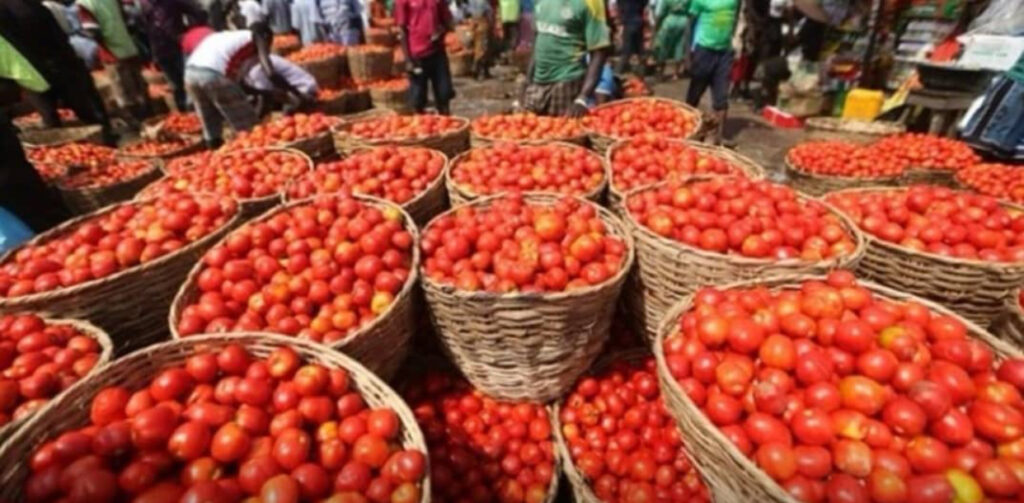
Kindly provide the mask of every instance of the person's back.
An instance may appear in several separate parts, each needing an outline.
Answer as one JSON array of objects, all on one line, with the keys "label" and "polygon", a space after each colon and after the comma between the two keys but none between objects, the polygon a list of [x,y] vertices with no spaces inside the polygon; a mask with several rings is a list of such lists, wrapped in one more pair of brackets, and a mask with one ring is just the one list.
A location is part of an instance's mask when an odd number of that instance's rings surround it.
[{"label": "person's back", "polygon": [[214,71],[225,76],[236,77],[240,71],[248,69],[249,64],[255,61],[256,55],[256,50],[251,32],[247,30],[233,30],[213,33],[204,38],[190,55],[186,63],[187,67],[201,68]]},{"label": "person's back", "polygon": [[586,70],[583,61],[584,54],[589,48],[608,45],[609,35],[602,0],[539,0],[536,4],[535,14],[536,36],[533,62],[534,66],[533,81],[539,83],[548,83],[571,80],[581,78]]}]

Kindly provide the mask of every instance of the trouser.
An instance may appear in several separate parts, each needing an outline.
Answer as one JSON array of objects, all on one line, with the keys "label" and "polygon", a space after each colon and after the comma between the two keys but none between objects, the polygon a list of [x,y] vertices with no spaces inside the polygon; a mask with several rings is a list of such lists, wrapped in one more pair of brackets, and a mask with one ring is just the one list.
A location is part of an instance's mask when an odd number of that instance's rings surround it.
[{"label": "trouser", "polygon": [[222,140],[224,122],[227,121],[235,132],[247,131],[258,123],[257,113],[240,85],[215,71],[203,68],[187,67],[185,71],[185,86],[202,124],[204,138],[208,144],[217,144]]},{"label": "trouser", "polygon": [[642,69],[644,64],[643,57],[643,31],[644,23],[642,18],[638,19],[625,19],[623,23],[622,44],[618,69],[619,73],[623,73],[630,68],[630,60],[633,55],[638,57],[640,66]]},{"label": "trouser", "polygon": [[130,57],[105,66],[111,82],[113,93],[118,106],[125,109],[136,119],[144,119],[150,115],[150,111],[148,91],[148,85],[142,75],[142,60],[137,57]]},{"label": "trouser", "polygon": [[732,49],[720,50],[714,50],[696,46],[692,51],[690,72],[691,78],[687,92],[686,102],[692,106],[697,107],[707,87],[711,87],[712,101],[712,108],[717,111],[728,109],[728,97],[730,74],[733,61],[733,53]]},{"label": "trouser", "polygon": [[33,166],[27,160],[15,130],[6,114],[0,113],[0,150],[4,156],[4,162],[0,164],[0,206],[13,213],[37,233],[45,231],[71,217],[68,210],[52,190],[47,186]]},{"label": "trouser", "polygon": [[433,87],[434,100],[438,111],[448,112],[450,100],[455,96],[448,59],[444,50],[439,50],[418,60],[419,66],[422,70],[420,74],[409,74],[409,98],[411,106],[417,113],[421,112],[426,108],[427,100],[428,84]]},{"label": "trouser", "polygon": [[184,57],[180,49],[169,53],[157,55],[155,59],[156,64],[164,74],[172,88],[174,97],[175,104],[179,111],[185,111],[187,104],[186,94],[184,83]]},{"label": "trouser", "polygon": [[43,93],[27,93],[28,99],[40,114],[46,127],[59,127],[61,123],[57,109],[61,104],[73,110],[78,119],[89,124],[98,124],[103,128],[104,140],[109,143],[114,142],[113,133],[108,113],[91,75],[79,59],[73,59],[69,61],[53,62],[55,67],[61,69],[59,78],[49,75],[45,76],[50,85],[50,89]]},{"label": "trouser", "polygon": [[502,25],[503,36],[502,51],[514,51],[519,43],[519,21],[517,20],[512,22],[503,22]]}]

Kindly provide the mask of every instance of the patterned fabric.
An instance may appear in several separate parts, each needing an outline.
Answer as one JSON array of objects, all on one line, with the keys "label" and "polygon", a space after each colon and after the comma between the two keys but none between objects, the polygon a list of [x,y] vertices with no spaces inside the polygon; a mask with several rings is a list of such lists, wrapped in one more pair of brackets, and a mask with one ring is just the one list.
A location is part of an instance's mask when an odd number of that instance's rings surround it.
[{"label": "patterned fabric", "polygon": [[528,110],[539,115],[562,116],[568,115],[574,100],[582,89],[583,78],[573,80],[558,82],[548,84],[532,83],[526,87],[524,99],[524,107]]},{"label": "patterned fabric", "polygon": [[185,75],[185,86],[202,124],[204,138],[208,141],[221,140],[224,122],[228,123],[235,132],[245,131],[250,129],[258,123],[258,118],[255,110],[240,86],[217,72],[203,68],[187,67]]}]

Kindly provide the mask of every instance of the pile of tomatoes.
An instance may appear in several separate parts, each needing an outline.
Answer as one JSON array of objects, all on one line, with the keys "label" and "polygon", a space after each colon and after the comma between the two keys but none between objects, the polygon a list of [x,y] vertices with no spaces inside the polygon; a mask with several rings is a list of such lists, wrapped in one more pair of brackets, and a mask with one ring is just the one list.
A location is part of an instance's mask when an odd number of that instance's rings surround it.
[{"label": "pile of tomatoes", "polygon": [[681,184],[664,184],[632,195],[625,204],[632,218],[656,234],[704,250],[725,254],[737,254],[747,257],[782,260],[798,258],[807,261],[816,261],[850,255],[856,250],[855,240],[843,226],[839,217],[818,201],[800,200],[791,188],[765,181],[752,181],[745,178],[718,177]]},{"label": "pile of tomatoes", "polygon": [[637,76],[626,76],[623,81],[623,95],[628,98],[648,96],[653,94],[651,90],[643,80],[643,79]]},{"label": "pile of tomatoes", "polygon": [[379,209],[346,195],[317,198],[307,204],[291,207],[234,231],[205,254],[194,282],[199,294],[194,302],[183,309],[175,325],[180,335],[232,331],[268,331],[326,342],[337,342],[387,311],[409,278],[414,240],[412,234],[403,227],[402,216],[395,208]]},{"label": "pile of tomatoes", "polygon": [[851,272],[837,271],[823,281],[806,281],[795,287],[773,291],[760,287],[723,291],[705,288],[696,295],[693,308],[682,316],[678,332],[668,337],[663,345],[668,370],[689,397],[734,445],[795,498],[807,502],[831,501],[913,503],[1017,501],[1024,491],[1024,359],[997,362],[990,347],[969,337],[965,324],[953,316],[937,313],[915,301],[898,302],[881,298],[857,283]]},{"label": "pile of tomatoes", "polygon": [[887,137],[873,144],[872,147],[879,150],[882,154],[903,163],[907,168],[922,168],[944,170],[957,170],[968,167],[980,162],[980,158],[965,142],[928,134],[914,133],[907,133]]},{"label": "pile of tomatoes", "polygon": [[863,230],[880,239],[915,251],[960,258],[999,262],[1024,262],[1024,215],[1013,215],[994,198],[935,186],[914,186],[910,188],[861,192],[839,192],[828,195],[826,199],[846,214]]},{"label": "pile of tomatoes", "polygon": [[238,502],[250,497],[266,502],[328,501],[418,503],[427,466],[424,452],[399,446],[402,425],[395,411],[388,407],[370,408],[346,370],[304,361],[289,347],[277,348],[265,358],[256,358],[239,345],[229,345],[216,352],[195,352],[180,365],[162,369],[140,390],[108,385],[93,396],[87,426],[58,433],[32,453],[28,462],[32,472],[23,489],[27,502],[69,501],[78,502],[129,501]]},{"label": "pile of tomatoes", "polygon": [[639,362],[616,361],[601,372],[582,378],[571,391],[559,413],[561,431],[574,465],[601,501],[612,503],[642,501],[709,502],[708,491],[687,455],[680,434],[661,397],[653,358],[647,357]]},{"label": "pile of tomatoes", "polygon": [[283,34],[275,34],[272,41],[272,48],[278,50],[298,47],[301,43],[298,35],[289,33]]},{"label": "pile of tomatoes", "polygon": [[389,79],[366,81],[358,83],[360,89],[372,89],[396,91],[406,90],[409,86],[409,81],[405,78],[393,78]]},{"label": "pile of tomatoes", "polygon": [[70,143],[55,147],[43,146],[28,149],[27,156],[29,161],[38,164],[56,164],[64,166],[95,166],[112,162],[115,156],[116,151],[109,147],[87,143]]},{"label": "pile of tomatoes", "polygon": [[983,163],[958,170],[955,176],[957,182],[979,193],[1018,203],[1024,203],[1024,168],[1004,164]]},{"label": "pile of tomatoes", "polygon": [[699,151],[683,142],[656,135],[645,135],[630,139],[616,146],[611,155],[612,187],[619,191],[627,191],[633,188],[664,181],[679,181],[691,175],[742,175],[739,169],[726,159]]},{"label": "pile of tomatoes", "polygon": [[635,99],[602,106],[591,111],[583,120],[584,127],[593,132],[616,138],[627,138],[652,133],[677,138],[684,138],[694,132],[697,120],[693,113],[665,101],[654,99]]},{"label": "pile of tomatoes", "polygon": [[475,148],[460,156],[451,168],[450,175],[452,181],[459,189],[475,195],[484,195],[512,191],[540,191],[579,196],[589,194],[602,185],[605,177],[604,166],[599,156],[584,147],[567,144],[548,144],[538,145],[511,143],[498,143],[487,147]]},{"label": "pile of tomatoes", "polygon": [[87,188],[108,186],[133,179],[156,169],[149,161],[119,161],[88,168],[64,177],[60,182],[60,186],[64,188]]},{"label": "pile of tomatoes", "polygon": [[318,165],[313,171],[305,174],[289,186],[288,195],[290,199],[304,198],[312,195],[347,191],[384,198],[399,204],[407,203],[419,195],[444,173],[445,163],[443,155],[436,151],[427,148],[382,146],[358,152],[342,160]]},{"label": "pile of tomatoes", "polygon": [[800,171],[812,174],[856,178],[883,178],[900,176],[908,166],[903,160],[887,154],[885,149],[836,141],[814,141],[799,144],[788,152],[788,159],[793,167]]},{"label": "pile of tomatoes", "polygon": [[578,137],[582,135],[583,131],[579,121],[570,118],[560,117],[539,116],[532,113],[518,113],[512,114],[485,116],[473,120],[471,126],[472,132],[481,137],[498,140],[554,140]]},{"label": "pile of tomatoes", "polygon": [[309,163],[305,157],[294,152],[275,150],[253,150],[219,153],[188,158],[180,163],[173,163],[168,169],[168,175],[143,190],[143,196],[156,196],[169,193],[200,191],[232,196],[241,199],[261,198],[280,193],[288,182],[309,171]]},{"label": "pile of tomatoes", "polygon": [[157,199],[124,204],[114,209],[84,220],[60,235],[39,243],[20,247],[0,265],[0,297],[15,297],[58,289],[109,276],[123,270],[149,262],[183,247],[218,229],[236,214],[237,206],[233,200],[216,196],[176,194]]},{"label": "pile of tomatoes", "polygon": [[295,63],[299,63],[323,60],[332,57],[344,55],[346,50],[344,45],[332,43],[312,43],[301,48],[287,55],[287,59]]},{"label": "pile of tomatoes", "polygon": [[194,143],[181,139],[164,139],[160,140],[142,140],[126,146],[119,149],[119,153],[139,157],[153,157],[160,156],[176,152],[191,146]]},{"label": "pile of tomatoes", "polygon": [[94,338],[67,324],[50,324],[33,314],[7,315],[0,316],[0,427],[23,418],[42,407],[52,398],[88,374],[99,360],[102,349]]},{"label": "pile of tomatoes", "polygon": [[491,201],[489,206],[464,206],[437,218],[430,223],[421,236],[424,255],[423,273],[434,281],[452,285],[461,290],[499,292],[557,292],[601,284],[618,274],[623,267],[627,250],[624,241],[610,232],[593,204],[567,197],[549,205],[525,201],[519,193]]},{"label": "pile of tomatoes", "polygon": [[[42,124],[42,116],[37,112],[33,112],[13,119],[14,125],[20,127],[28,127],[37,126]],[[59,108],[57,112],[59,119],[63,122],[71,122],[77,120],[77,117],[73,110],[65,108]]]},{"label": "pile of tomatoes", "polygon": [[350,132],[354,137],[370,140],[379,140],[417,138],[436,136],[456,131],[464,124],[462,120],[453,117],[441,115],[412,115],[410,116],[386,116],[358,122],[352,125]]},{"label": "pile of tomatoes", "polygon": [[202,133],[202,124],[197,114],[193,112],[172,112],[165,117],[161,123],[160,131],[172,134],[187,135],[196,135]]},{"label": "pile of tomatoes", "polygon": [[223,147],[224,151],[276,146],[311,138],[328,131],[341,120],[318,112],[310,114],[296,114],[284,117],[259,125],[248,131],[239,133],[236,137]]},{"label": "pile of tomatoes", "polygon": [[431,488],[434,501],[469,501],[503,503],[543,503],[556,476],[551,428],[547,412],[543,406],[527,403],[498,402],[473,389],[466,380],[433,372],[411,385],[404,395],[426,437],[431,462],[430,471]]}]

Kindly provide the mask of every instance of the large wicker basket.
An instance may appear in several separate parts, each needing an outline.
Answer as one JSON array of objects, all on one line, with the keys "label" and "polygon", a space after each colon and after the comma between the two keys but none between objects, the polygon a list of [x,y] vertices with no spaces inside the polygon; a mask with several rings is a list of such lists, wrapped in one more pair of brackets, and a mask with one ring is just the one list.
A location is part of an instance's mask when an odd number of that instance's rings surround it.
[{"label": "large wicker basket", "polygon": [[351,77],[357,82],[367,82],[386,79],[392,77],[393,65],[393,49],[386,47],[364,46],[348,51],[348,66]]},{"label": "large wicker basket", "polygon": [[829,117],[811,117],[804,120],[804,124],[813,136],[814,131],[823,131],[850,134],[877,136],[884,136],[902,133],[906,131],[906,125],[897,122],[876,120],[870,121]]},{"label": "large wicker basket", "polygon": [[816,174],[801,170],[795,165],[787,155],[784,161],[786,177],[793,187],[800,191],[813,196],[820,196],[830,192],[852,188],[886,186],[898,186],[904,180],[903,176],[880,177],[875,178],[833,176]]},{"label": "large wicker basket", "polygon": [[[401,205],[402,209],[406,211],[417,225],[424,225],[434,217],[448,208],[448,202],[445,184],[445,175],[449,169],[450,160],[441,152],[434,150],[434,154],[442,157],[444,161],[444,166],[440,175],[415,197]],[[289,188],[286,187],[284,193],[287,201],[292,199]],[[349,152],[349,156],[358,154],[364,150],[370,150],[376,147]],[[298,179],[292,181],[289,185],[298,184]]]},{"label": "large wicker basket", "polygon": [[[240,344],[257,357],[265,357],[278,347],[285,346],[293,348],[303,359],[332,368],[340,368],[348,371],[352,387],[360,393],[369,407],[389,407],[398,415],[401,425],[400,442],[402,447],[427,452],[425,439],[411,410],[392,389],[357,362],[342,354],[320,344],[263,333],[245,333],[241,334],[213,334],[166,342],[139,350],[118,360],[77,384],[56,400],[45,412],[34,417],[19,433],[0,449],[0,456],[5,460],[26,460],[38,446],[62,432],[88,424],[91,400],[100,390],[109,386],[122,386],[132,390],[144,387],[161,369],[183,364],[188,357],[198,351],[213,351],[231,344]],[[0,498],[9,501],[23,501],[22,487],[29,474],[30,466],[28,462],[7,462],[0,474]],[[423,479],[420,503],[430,503],[430,476]]]},{"label": "large wicker basket", "polygon": [[150,161],[142,161],[148,163],[149,169],[131,178],[107,185],[80,187],[68,187],[61,181],[57,181],[57,189],[68,208],[74,215],[81,215],[93,212],[106,206],[131,199],[141,190],[154,181],[162,177],[163,173],[156,162]]},{"label": "large wicker basket", "polygon": [[[621,222],[608,210],[596,207],[608,230],[625,241],[628,250],[624,263],[616,275],[600,285],[559,293],[496,293],[458,290],[452,285],[438,283],[426,276],[421,279],[432,322],[446,351],[462,372],[475,387],[494,398],[547,402],[564,394],[597,357],[607,339],[618,296],[634,258],[633,243]],[[552,204],[562,196],[545,193],[527,193],[525,200],[535,204]],[[487,207],[502,195],[479,199],[469,204],[477,207]]]},{"label": "large wicker basket", "polygon": [[[84,379],[94,374],[104,365],[111,360],[113,352],[113,345],[108,335],[104,331],[85,321],[70,319],[44,319],[47,325],[70,325],[82,333],[97,341],[100,347],[100,353],[99,358]],[[48,403],[29,415],[0,426],[0,446],[4,445],[6,441],[18,432],[21,427],[26,424],[36,415],[44,413],[52,403],[61,397],[67,390],[50,399]]]},{"label": "large wicker basket", "polygon": [[[858,275],[892,288],[939,302],[979,325],[987,326],[1001,310],[1005,298],[1024,283],[1024,263],[999,263],[977,260],[961,259],[917,252],[877,238],[864,232],[866,241],[866,251],[856,270]],[[845,189],[839,193],[899,190],[882,188]],[[1024,212],[1024,208],[1004,202],[999,203],[1005,207]]]},{"label": "large wicker basket", "polygon": [[990,328],[992,332],[1006,341],[1015,344],[1019,346],[1024,345],[1024,309],[1022,309],[1020,302],[1021,289],[1019,288],[1014,290],[1011,294],[1004,299],[1003,310],[995,319]]},{"label": "large wicker basket", "polygon": [[372,104],[369,90],[363,89],[345,89],[336,98],[318,101],[318,107],[324,113],[330,115],[340,115],[361,112],[369,109]]},{"label": "large wicker basket", "polygon": [[[394,375],[405,358],[409,348],[409,340],[412,336],[416,325],[413,302],[413,292],[417,279],[419,263],[419,249],[418,232],[410,216],[393,203],[369,196],[355,195],[354,197],[364,203],[380,207],[394,208],[401,212],[405,229],[413,234],[413,253],[409,276],[390,306],[373,321],[350,333],[345,339],[329,345],[357,360],[374,372],[386,379]],[[182,337],[176,329],[183,309],[198,300],[199,292],[197,282],[199,273],[204,269],[202,263],[196,263],[179,289],[170,307],[170,313],[167,321],[172,337],[176,339],[188,339],[192,337]],[[258,221],[264,221],[279,213],[294,207],[308,204],[315,198],[310,198],[290,202],[261,216]]]},{"label": "large wicker basket", "polygon": [[19,134],[20,141],[27,147],[57,146],[77,142],[102,144],[102,127],[98,125],[75,126],[24,131]]},{"label": "large wicker basket", "polygon": [[[681,316],[693,306],[693,296],[688,296],[674,306],[659,327],[654,347],[660,385],[666,406],[675,419],[686,441],[687,447],[712,493],[712,501],[732,502],[799,503],[762,471],[713,425],[681,388],[669,372],[663,349],[664,339],[676,332]],[[1022,357],[1015,347],[1000,340],[973,323],[965,320],[969,335],[987,344],[1001,357]],[[865,281],[859,283],[880,297],[899,301],[912,300],[920,302],[933,311],[955,316],[953,312],[939,305],[899,291]],[[788,276],[759,281],[728,284],[721,288],[749,287],[763,285],[773,289],[796,287],[802,281],[823,278],[812,276]]]},{"label": "large wicker basket", "polygon": [[452,77],[468,77],[473,75],[473,63],[474,59],[472,51],[462,50],[454,53],[448,53],[447,55],[449,62],[450,70]]},{"label": "large wicker basket", "polygon": [[[726,148],[687,140],[668,139],[667,141],[683,144],[692,149],[697,151],[703,155],[723,159],[739,170],[740,174],[748,178],[757,180],[765,178],[765,170],[761,165],[746,156]],[[611,145],[605,152],[605,159],[607,171],[606,177],[609,181],[609,204],[617,210],[626,194],[620,190],[616,189],[614,185],[613,160],[616,150],[623,147],[628,140],[622,140]]]},{"label": "large wicker basket", "polygon": [[350,132],[352,125],[359,122],[376,120],[382,116],[374,115],[344,121],[333,129],[335,148],[340,155],[359,148],[382,145],[417,146],[439,150],[452,159],[469,148],[469,120],[464,118],[457,118],[461,124],[458,128],[443,134],[421,137],[395,137],[383,139],[365,139],[354,136]]},{"label": "large wicker basket", "polygon": [[953,188],[957,188],[958,184],[955,180],[956,171],[947,169],[934,169],[926,167],[913,167],[906,170],[901,180],[901,185],[935,185]]},{"label": "large wicker basket", "polygon": [[[460,154],[453,159],[447,169],[444,176],[448,196],[453,206],[462,205],[479,198],[483,194],[478,194],[456,184],[452,178],[452,173],[473,150],[469,150]],[[607,184],[607,176],[608,170],[604,159],[597,153],[583,148],[576,144],[561,142],[549,142],[545,145],[560,145],[568,148],[586,150],[588,154],[600,161],[604,174],[602,181],[596,186],[580,196],[593,202],[600,204]]]},{"label": "large wicker basket", "polygon": [[476,133],[471,126],[470,131],[471,136],[470,138],[472,148],[485,147],[494,143],[507,142],[512,142],[526,144],[544,144],[552,142],[562,142],[575,144],[580,146],[587,147],[589,143],[588,135],[580,127],[579,134],[574,136],[562,137],[554,137],[532,140],[510,139],[490,137]]},{"label": "large wicker basket", "polygon": [[153,155],[140,155],[127,153],[122,151],[123,145],[115,155],[120,159],[129,160],[144,160],[153,162],[162,167],[163,163],[171,159],[178,157],[195,153],[205,149],[205,144],[200,138],[189,138],[189,143],[181,148],[163,154]]},{"label": "large wicker basket", "polygon": [[366,42],[370,45],[376,45],[386,47],[394,47],[398,41],[398,37],[390,27],[379,28],[375,27],[366,30]]},{"label": "large wicker basket", "polygon": [[335,147],[331,131],[327,130],[310,137],[301,139],[288,143],[280,145],[281,148],[291,149],[303,152],[310,158],[315,160],[330,157],[336,153]]},{"label": "large wicker basket", "polygon": [[[123,270],[109,276],[64,288],[22,296],[0,298],[0,313],[31,311],[54,317],[71,317],[88,321],[104,329],[110,336],[116,352],[122,354],[166,338],[167,334],[165,314],[178,287],[205,250],[216,242],[241,220],[238,213],[220,228],[175,251],[147,263]],[[72,231],[75,227],[90,219],[132,202],[110,206],[91,214],[75,218],[37,236],[20,247],[10,250],[0,258],[1,264],[24,247],[44,242]]]},{"label": "large wicker basket", "polygon": [[409,113],[412,109],[409,103],[408,97],[409,87],[399,89],[376,87],[369,87],[370,98],[373,106],[379,108],[393,111],[397,113]]},{"label": "large wicker basket", "polygon": [[[637,97],[618,100],[596,107],[594,110],[620,105],[629,102],[656,101],[668,104],[692,116],[694,121],[693,127],[685,137],[679,139],[690,139],[702,129],[702,116],[700,111],[693,107],[685,103],[678,101],[665,98],[655,97]],[[593,149],[599,152],[605,152],[613,143],[624,138],[607,135],[591,129],[586,129]]]},{"label": "large wicker basket", "polygon": [[[636,220],[630,212],[625,211],[623,218],[636,243],[637,267],[629,279],[624,300],[630,315],[649,342],[655,337],[658,325],[670,307],[681,298],[705,286],[779,275],[821,273],[840,268],[851,268],[861,260],[867,246],[866,238],[851,220],[834,208],[822,202],[833,213],[838,217],[845,231],[852,236],[856,244],[854,254],[813,262],[809,262],[798,258],[785,260],[765,259],[723,254],[700,249],[656,234]],[[637,193],[658,187],[661,183],[637,188],[627,194],[627,198]],[[802,201],[814,199],[797,194]],[[696,177],[694,182],[708,177]]]},{"label": "large wicker basket", "polygon": [[299,62],[295,64],[303,69],[313,76],[318,86],[325,87],[329,87],[336,86],[341,79],[343,67],[347,69],[347,63],[345,54],[337,54],[317,60]]}]

